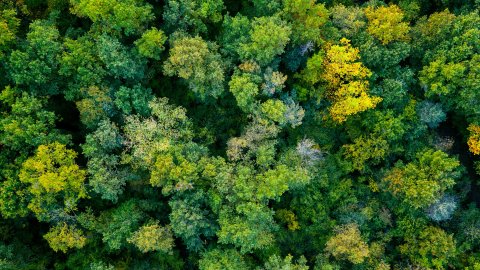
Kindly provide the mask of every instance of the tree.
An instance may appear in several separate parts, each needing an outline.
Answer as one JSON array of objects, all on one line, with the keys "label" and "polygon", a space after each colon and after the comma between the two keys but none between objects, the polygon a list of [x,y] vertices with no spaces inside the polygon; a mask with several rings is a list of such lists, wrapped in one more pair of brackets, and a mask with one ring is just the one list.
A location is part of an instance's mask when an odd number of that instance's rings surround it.
[{"label": "tree", "polygon": [[265,270],[308,270],[309,268],[306,264],[306,259],[302,256],[299,260],[298,258],[297,263],[293,263],[292,261],[294,256],[288,255],[283,259],[280,256],[276,255],[272,255],[268,260],[263,268],[260,269]]},{"label": "tree", "polygon": [[254,108],[255,98],[259,93],[259,89],[257,85],[259,77],[253,74],[247,73],[243,73],[236,71],[232,77],[229,83],[230,91],[235,97],[238,105],[243,111],[247,112],[251,112]]},{"label": "tree", "polygon": [[248,17],[242,15],[239,13],[233,17],[232,17],[227,14],[224,18],[222,25],[222,29],[221,34],[219,41],[221,47],[220,51],[224,54],[228,56],[233,59],[230,61],[236,61],[240,56],[239,54],[240,50],[240,45],[248,42],[249,38],[249,34],[251,30],[251,23]]},{"label": "tree", "polygon": [[283,11],[287,20],[292,22],[292,42],[296,44],[304,44],[308,42],[313,42],[320,45],[322,38],[322,27],[328,22],[328,11],[323,4],[316,4],[314,0],[284,0],[284,7]]},{"label": "tree", "polygon": [[391,5],[387,7],[381,6],[377,8],[374,8],[370,6],[365,9],[365,14],[368,20],[368,24],[367,31],[381,41],[383,45],[389,44],[394,41],[400,41],[408,39],[409,26],[407,22],[402,22],[404,16],[402,11],[397,5]]},{"label": "tree", "polygon": [[448,235],[445,231],[437,227],[429,226],[418,233],[420,234],[414,238],[406,238],[406,243],[400,246],[400,252],[408,256],[413,263],[421,267],[430,268],[443,269],[444,267],[454,255],[456,251],[455,243],[453,239],[452,235]]},{"label": "tree", "polygon": [[188,83],[190,89],[204,101],[208,98],[216,98],[222,94],[224,81],[224,67],[220,55],[216,52],[217,48],[213,43],[208,43],[198,36],[196,37],[185,37],[174,40],[169,53],[169,57],[164,65],[164,73],[169,76],[177,75]]},{"label": "tree", "polygon": [[90,35],[85,35],[74,40],[75,39],[66,38],[64,42],[65,51],[64,51],[59,59],[60,66],[59,69],[59,74],[65,78],[67,78],[69,87],[65,91],[65,96],[67,100],[76,100],[82,97],[82,92],[80,89],[97,85],[100,85],[107,73],[104,65],[98,54],[95,37]]},{"label": "tree", "polygon": [[84,181],[85,181],[85,171],[79,168],[75,161],[77,154],[75,151],[66,148],[66,146],[57,142],[39,146],[34,156],[26,160],[23,164],[19,176],[20,181],[29,184],[28,190],[32,197],[28,207],[35,213],[39,220],[44,221],[55,219],[57,210],[64,211],[68,213],[75,211],[78,200],[87,197]]},{"label": "tree", "polygon": [[4,53],[9,47],[14,40],[17,31],[20,24],[20,19],[16,18],[17,12],[13,9],[5,9],[0,12],[0,59],[4,58]]},{"label": "tree", "polygon": [[113,103],[111,98],[109,94],[109,89],[104,87],[91,86],[85,89],[81,89],[82,95],[84,98],[80,100],[75,103],[80,114],[80,120],[86,127],[91,129],[95,128],[97,124],[101,121],[106,120],[113,115]]},{"label": "tree", "polygon": [[118,250],[122,248],[127,244],[127,240],[134,235],[135,231],[140,227],[140,221],[144,218],[144,214],[138,206],[137,202],[133,198],[127,201],[110,210],[104,212],[95,220],[90,229],[94,230],[102,234],[102,240],[106,245],[109,250]]},{"label": "tree", "polygon": [[286,106],[282,101],[274,99],[268,99],[267,101],[261,104],[261,110],[263,113],[267,118],[280,124],[284,124],[286,122],[285,115],[287,111],[287,107]]},{"label": "tree", "polygon": [[145,74],[145,60],[133,50],[129,50],[127,47],[120,43],[120,41],[114,37],[103,34],[98,39],[96,44],[97,44],[98,55],[100,59],[104,64],[109,74],[115,78],[119,78],[135,80],[139,80],[143,78]]},{"label": "tree", "polygon": [[64,224],[59,224],[52,228],[50,230],[44,237],[47,241],[52,249],[56,252],[60,250],[65,254],[69,249],[74,248],[81,249],[86,243],[86,238],[83,234],[82,231],[75,228],[70,225]]},{"label": "tree", "polygon": [[333,100],[335,100],[329,110],[331,117],[337,122],[341,123],[347,120],[347,117],[369,109],[375,108],[378,103],[382,101],[382,98],[374,96],[368,96],[367,92],[368,90],[368,82],[359,82],[357,81],[342,85],[334,94]]},{"label": "tree", "polygon": [[250,36],[248,41],[239,45],[238,52],[242,59],[247,60],[254,60],[261,66],[265,66],[274,60],[275,57],[283,53],[285,47],[290,40],[291,28],[286,22],[277,17],[260,17],[254,19],[251,24]]},{"label": "tree", "polygon": [[455,211],[458,207],[458,203],[456,198],[454,196],[450,195],[445,195],[435,201],[427,210],[427,215],[433,220],[438,222],[440,221],[449,220],[452,216]]},{"label": "tree", "polygon": [[362,63],[357,61],[359,58],[359,50],[351,46],[349,40],[344,38],[340,41],[341,45],[333,45],[327,50],[324,62],[324,73],[322,77],[327,82],[328,95],[332,101],[332,105],[329,110],[331,115],[334,120],[340,123],[345,122],[348,116],[373,108],[382,100],[380,97],[370,96],[368,94],[369,83],[365,80],[371,75],[371,71],[362,65]]},{"label": "tree", "polygon": [[177,196],[170,200],[169,204],[172,209],[172,211],[169,216],[171,223],[172,230],[176,236],[182,239],[188,250],[195,251],[201,250],[204,246],[204,241],[201,239],[208,239],[214,236],[217,229],[217,227],[213,216],[208,209],[206,204],[207,202],[204,192],[198,191],[194,191],[181,196]]},{"label": "tree", "polygon": [[99,193],[103,199],[107,199],[116,202],[118,198],[123,192],[123,188],[128,180],[134,178],[134,174],[130,172],[130,169],[126,168],[121,165],[119,153],[125,142],[125,138],[121,135],[118,127],[112,122],[106,120],[99,123],[96,131],[87,135],[85,144],[82,145],[84,155],[88,158],[87,167],[87,171],[89,175],[89,183],[95,192]]},{"label": "tree", "polygon": [[274,236],[273,232],[278,229],[278,228],[273,219],[273,212],[267,207],[258,203],[248,202],[250,203],[239,204],[235,210],[231,209],[223,209],[219,215],[219,220],[220,230],[216,233],[219,239],[218,242],[224,244],[232,244],[240,249],[241,254],[249,253],[267,248],[272,246],[274,242]]},{"label": "tree", "polygon": [[449,188],[455,184],[455,180],[460,176],[459,168],[460,164],[457,159],[448,157],[447,154],[441,151],[426,150],[418,153],[415,161],[405,165],[399,161],[395,167],[386,174],[384,180],[388,186],[387,189],[406,203],[416,208],[420,208],[425,207],[431,204]]},{"label": "tree", "polygon": [[338,28],[345,37],[350,39],[356,36],[360,31],[364,29],[367,24],[364,11],[362,8],[355,6],[346,6],[341,4],[334,6],[331,10],[332,22],[335,27]]},{"label": "tree", "polygon": [[0,101],[4,106],[9,108],[9,112],[2,113],[2,119],[0,119],[0,142],[3,146],[15,151],[23,152],[29,155],[29,150],[35,149],[38,145],[51,143],[56,140],[63,143],[69,143],[69,136],[62,134],[59,130],[55,129],[55,121],[58,119],[52,111],[45,110],[46,99],[40,98],[35,98],[34,96],[24,93],[20,95],[15,94],[13,89],[9,87],[2,91]]},{"label": "tree", "polygon": [[163,45],[167,39],[163,31],[154,27],[142,33],[142,37],[134,42],[140,54],[145,57],[151,58],[156,60],[160,60],[160,55],[165,49]]},{"label": "tree", "polygon": [[[424,65],[419,74],[420,81],[425,90],[426,96],[440,100],[447,109],[454,109],[468,117],[473,117],[479,112],[474,100],[478,99],[478,92],[474,90],[478,84],[480,70],[478,66],[480,59],[478,55],[479,48],[474,44],[478,30],[474,25],[480,22],[480,16],[476,13],[465,14],[457,17],[451,16],[447,13],[433,15],[426,24],[436,24],[440,20],[445,20],[438,26],[440,33],[430,33],[433,34],[439,34],[443,39],[432,38],[427,36],[425,47],[434,42],[438,42],[438,46],[431,46],[424,55],[423,60]],[[423,26],[419,31],[424,31]]]},{"label": "tree", "polygon": [[163,15],[167,27],[172,32],[179,29],[197,34],[200,33],[206,33],[208,29],[207,25],[220,22],[222,19],[222,12],[225,8],[222,0],[196,0],[192,1],[182,0],[168,0],[165,7]]},{"label": "tree", "polygon": [[428,66],[424,67],[420,74],[420,81],[428,87],[426,93],[428,97],[436,95],[446,95],[451,94],[457,91],[458,86],[463,82],[463,78],[466,68],[463,63],[447,63],[446,57],[441,57],[434,61],[430,62]]},{"label": "tree", "polygon": [[434,128],[438,127],[438,125],[446,119],[446,115],[442,108],[441,104],[435,103],[428,101],[424,101],[420,103],[419,103],[417,108],[419,116],[421,121],[428,125],[430,128]]},{"label": "tree", "polygon": [[59,92],[58,81],[56,74],[58,70],[58,62],[57,58],[63,49],[63,45],[59,42],[60,36],[59,31],[51,22],[47,21],[37,20],[29,25],[29,30],[26,41],[21,50],[16,50],[11,53],[8,61],[9,73],[13,81],[19,86],[26,87],[33,94],[45,95],[56,94]]},{"label": "tree", "polygon": [[103,0],[99,1],[93,0],[69,0],[72,5],[71,12],[80,17],[88,17],[93,22],[109,31],[113,31],[118,33],[122,31],[127,35],[132,35],[143,31],[146,24],[154,19],[151,5],[147,4],[143,1],[129,0],[124,1],[116,0]]},{"label": "tree", "polygon": [[360,232],[356,224],[348,224],[338,228],[335,235],[330,238],[327,243],[325,250],[330,254],[337,258],[344,258],[348,260],[354,264],[362,263],[369,254],[370,253],[368,245],[362,240]]},{"label": "tree", "polygon": [[202,257],[199,261],[199,269],[202,270],[246,270],[250,268],[242,256],[237,250],[233,249],[225,249],[214,249],[209,251],[202,254]]},{"label": "tree", "polygon": [[343,146],[344,154],[346,158],[352,161],[354,168],[361,171],[365,169],[366,162],[370,160],[375,164],[377,164],[384,159],[388,152],[389,148],[388,141],[381,137],[372,136],[367,138],[365,137],[360,137],[355,139],[353,144],[348,144]]},{"label": "tree", "polygon": [[114,94],[115,97],[114,102],[117,108],[119,108],[125,115],[129,115],[135,112],[143,116],[147,116],[150,112],[149,103],[153,98],[152,91],[150,88],[145,88],[140,85],[142,84],[137,84],[132,87],[121,86]]},{"label": "tree", "polygon": [[173,236],[171,230],[168,226],[164,227],[158,225],[158,222],[146,223],[135,232],[132,235],[127,241],[135,245],[138,249],[144,253],[151,251],[161,251],[166,253],[171,252],[174,245],[174,241]]},{"label": "tree", "polygon": [[131,146],[130,158],[136,163],[136,167],[144,167],[152,164],[155,160],[156,155],[168,149],[171,143],[183,141],[189,141],[192,137],[191,122],[186,115],[186,111],[183,107],[178,107],[168,104],[168,98],[156,98],[149,102],[149,106],[152,116],[148,118],[137,115],[131,115],[126,118],[126,124],[124,128],[125,133],[125,137]]},{"label": "tree", "polygon": [[470,152],[471,152],[475,155],[479,155],[480,153],[480,126],[474,124],[470,124],[468,128],[469,132],[470,130],[470,135],[467,142],[469,147]]}]

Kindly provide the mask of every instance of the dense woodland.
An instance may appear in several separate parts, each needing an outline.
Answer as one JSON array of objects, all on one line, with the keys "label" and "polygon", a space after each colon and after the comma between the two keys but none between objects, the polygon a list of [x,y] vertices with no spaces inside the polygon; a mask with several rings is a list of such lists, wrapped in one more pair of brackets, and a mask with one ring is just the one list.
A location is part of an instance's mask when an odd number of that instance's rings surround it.
[{"label": "dense woodland", "polygon": [[312,0],[0,0],[0,270],[80,269],[84,270],[145,269],[258,270],[413,269],[480,269],[480,0],[394,0],[390,1]]}]

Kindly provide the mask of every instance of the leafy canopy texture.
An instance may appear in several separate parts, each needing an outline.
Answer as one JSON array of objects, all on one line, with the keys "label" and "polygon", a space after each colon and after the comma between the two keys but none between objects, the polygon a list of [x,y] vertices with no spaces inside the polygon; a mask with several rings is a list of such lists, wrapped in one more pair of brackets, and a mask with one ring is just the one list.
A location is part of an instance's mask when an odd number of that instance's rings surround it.
[{"label": "leafy canopy texture", "polygon": [[480,269],[480,0],[65,0],[0,0],[0,270],[165,270],[301,270]]}]

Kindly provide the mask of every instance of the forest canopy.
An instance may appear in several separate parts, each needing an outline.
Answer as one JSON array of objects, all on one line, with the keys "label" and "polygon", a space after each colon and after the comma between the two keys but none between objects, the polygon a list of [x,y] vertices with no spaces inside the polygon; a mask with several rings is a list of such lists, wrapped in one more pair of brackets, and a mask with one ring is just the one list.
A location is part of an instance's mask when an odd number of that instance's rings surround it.
[{"label": "forest canopy", "polygon": [[59,0],[0,0],[0,269],[11,270],[123,270],[184,269],[217,270],[461,269],[480,270],[480,0]]}]

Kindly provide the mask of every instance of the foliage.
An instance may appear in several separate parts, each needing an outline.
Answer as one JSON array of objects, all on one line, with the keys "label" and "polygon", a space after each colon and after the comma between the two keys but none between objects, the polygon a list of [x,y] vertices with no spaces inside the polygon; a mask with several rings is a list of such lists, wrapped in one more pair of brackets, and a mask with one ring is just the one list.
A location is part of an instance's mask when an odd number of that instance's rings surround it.
[{"label": "foliage", "polygon": [[103,0],[99,1],[93,0],[69,0],[72,5],[71,12],[80,17],[87,17],[92,21],[102,26],[117,32],[123,31],[127,35],[131,35],[139,32],[144,29],[144,25],[153,19],[152,6],[142,1],[130,0],[125,1],[113,0]]},{"label": "foliage", "polygon": [[35,156],[29,158],[23,164],[19,176],[20,181],[29,184],[29,191],[32,197],[28,208],[33,211],[37,216],[41,220],[47,221],[56,218],[55,210],[59,208],[67,213],[76,210],[76,205],[78,200],[87,197],[84,183],[85,179],[85,171],[79,168],[75,161],[77,154],[75,151],[66,148],[66,146],[57,142],[46,145],[40,145],[37,150]]},{"label": "foliage", "polygon": [[455,158],[451,158],[445,153],[441,151],[426,150],[426,151],[418,153],[415,161],[405,165],[400,162],[395,165],[397,166],[387,173],[384,179],[388,185],[388,190],[397,196],[401,197],[404,202],[416,208],[424,207],[432,203],[446,190],[454,185],[456,180],[459,176],[458,168],[460,164]]},{"label": "foliage", "polygon": [[86,244],[86,239],[83,235],[81,231],[68,225],[64,222],[63,225],[58,225],[51,229],[48,233],[43,236],[48,242],[51,248],[55,251],[61,251],[66,253],[68,249],[75,248],[81,248]]},{"label": "foliage", "polygon": [[272,255],[269,259],[265,264],[264,270],[272,270],[276,269],[281,270],[307,270],[310,268],[306,265],[306,261],[303,257],[298,260],[298,264],[292,263],[293,258],[291,255],[287,255],[282,261],[282,258],[277,255]]},{"label": "foliage", "polygon": [[160,55],[164,50],[164,44],[167,38],[164,33],[164,32],[154,27],[142,33],[142,37],[135,42],[135,46],[136,45],[140,54],[146,57],[152,58],[156,60],[160,60]]},{"label": "foliage", "polygon": [[379,39],[383,45],[389,44],[393,41],[399,41],[404,40],[408,38],[407,33],[408,35],[409,28],[408,23],[402,22],[404,15],[402,11],[397,5],[391,5],[387,7],[382,7],[374,8],[370,6],[365,9],[365,15],[368,20],[368,24],[367,31],[373,36]]},{"label": "foliage", "polygon": [[139,269],[283,269],[477,269],[480,263],[479,157],[480,153],[480,0],[394,0],[390,1],[314,0],[0,0],[0,264],[0,269],[93,269],[98,270]]},{"label": "foliage", "polygon": [[22,49],[16,50],[11,53],[8,61],[8,65],[10,70],[10,75],[15,84],[26,88],[35,94],[46,95],[57,94],[59,90],[57,83],[56,74],[58,67],[58,63],[57,58],[62,50],[62,44],[59,42],[60,34],[57,28],[48,21],[37,20],[29,25],[29,31],[27,34],[26,42]]},{"label": "foliage", "polygon": [[400,246],[400,251],[404,254],[408,255],[412,262],[417,265],[422,267],[442,269],[448,263],[450,258],[454,255],[456,250],[454,241],[452,235],[448,235],[445,231],[437,227],[429,226],[420,232],[418,236],[413,239],[408,239],[405,244]]},{"label": "foliage", "polygon": [[341,123],[345,121],[349,115],[355,114],[375,107],[382,99],[378,97],[368,95],[368,81],[365,80],[371,75],[370,70],[357,61],[360,58],[358,49],[352,47],[349,40],[344,38],[340,40],[341,45],[332,45],[326,53],[324,64],[324,70],[323,79],[327,82],[327,86],[330,91],[329,96],[333,103],[330,109],[330,114],[334,120]]},{"label": "foliage", "polygon": [[451,218],[455,210],[457,209],[458,205],[456,198],[450,195],[444,195],[443,197],[437,200],[429,207],[427,211],[428,215],[432,220],[437,221],[442,221],[447,220]]},{"label": "foliage", "polygon": [[325,250],[329,253],[335,257],[340,258],[344,258],[348,260],[354,264],[358,264],[363,262],[366,256],[367,258],[370,252],[368,246],[361,238],[360,232],[356,224],[348,224],[344,226],[339,228],[335,236],[331,237],[327,242]]},{"label": "foliage", "polygon": [[174,246],[172,234],[170,227],[162,227],[158,225],[158,223],[149,224],[143,225],[140,229],[133,233],[131,237],[127,241],[134,244],[140,251],[144,252],[154,251],[171,252],[172,247]]},{"label": "foliage", "polygon": [[255,60],[260,66],[265,66],[274,60],[275,57],[283,53],[286,45],[290,40],[291,28],[285,21],[277,17],[260,17],[254,19],[251,24],[251,28],[248,41],[239,45],[238,52],[242,59],[247,60]]},{"label": "foliage", "polygon": [[164,66],[164,71],[166,75],[171,76],[176,75],[188,82],[189,88],[203,100],[209,97],[217,98],[223,92],[224,72],[224,66],[220,60],[220,56],[216,51],[216,46],[203,40],[202,38],[197,36],[192,38],[190,37],[180,38],[173,41],[172,49],[170,50],[169,57]]},{"label": "foliage", "polygon": [[234,249],[214,249],[203,254],[202,259],[199,260],[199,269],[204,270],[218,270],[222,269],[229,270],[235,270],[233,269],[244,270],[249,269],[248,265],[245,261],[240,253]]},{"label": "foliage", "polygon": [[195,33],[203,32],[207,32],[207,24],[220,22],[222,19],[222,10],[225,8],[222,0],[196,0],[192,1],[184,0],[168,0],[166,4],[163,16],[167,27],[172,30],[180,30],[191,31]]}]

